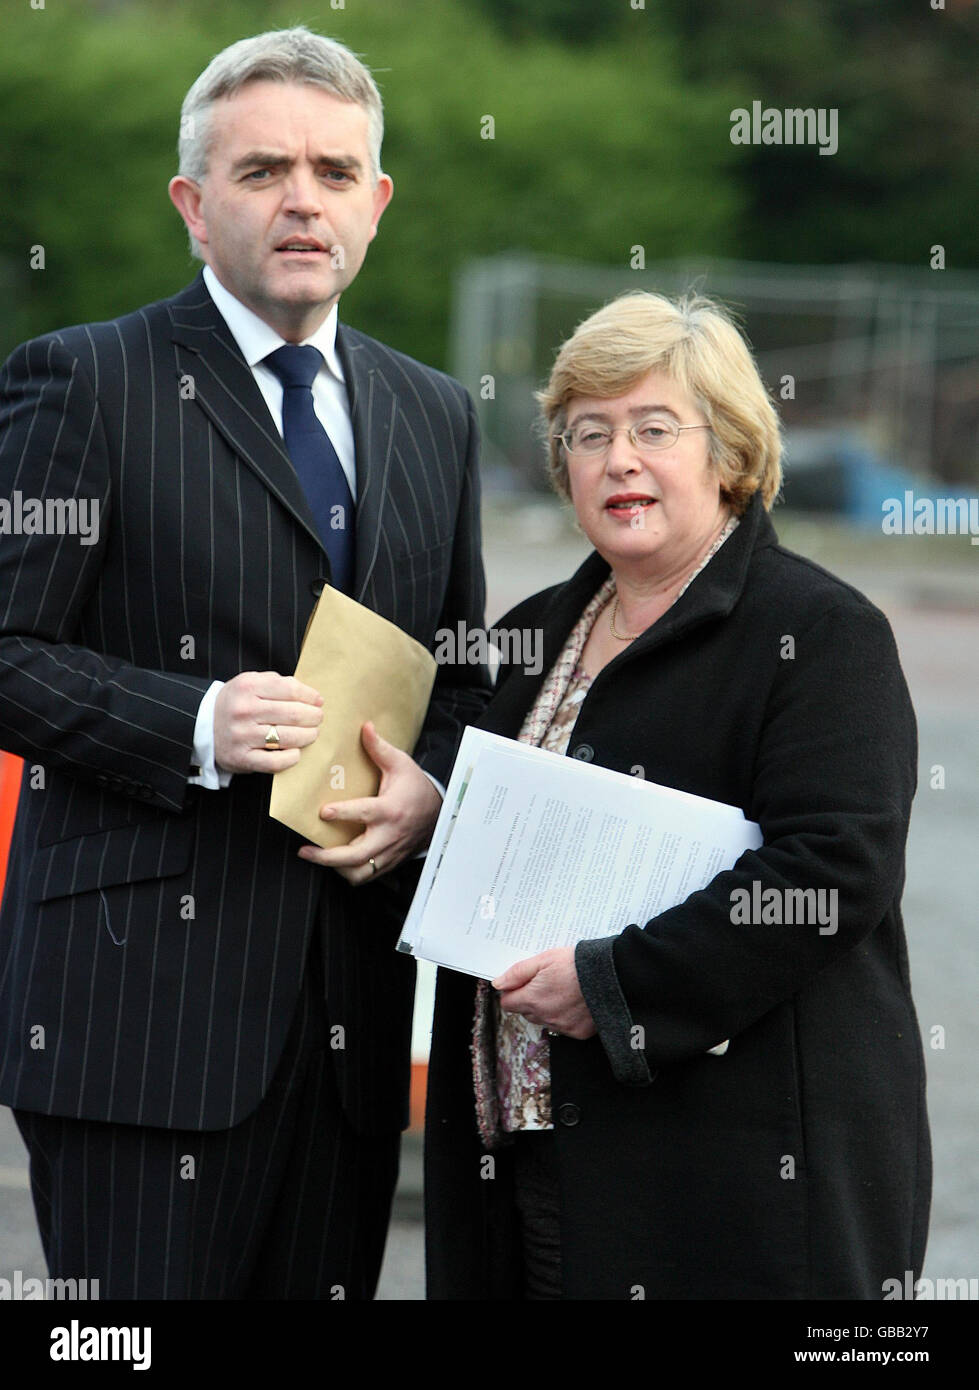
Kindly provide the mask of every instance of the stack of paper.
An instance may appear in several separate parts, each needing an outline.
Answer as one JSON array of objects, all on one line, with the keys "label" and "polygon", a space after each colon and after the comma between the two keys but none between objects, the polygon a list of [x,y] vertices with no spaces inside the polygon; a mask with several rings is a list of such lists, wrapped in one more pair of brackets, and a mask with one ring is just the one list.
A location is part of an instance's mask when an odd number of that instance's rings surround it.
[{"label": "stack of paper", "polygon": [[402,932],[399,949],[462,972],[491,980],[516,962],[549,948],[572,945],[579,940],[615,935],[631,923],[642,923],[682,901],[763,841],[760,829],[736,808],[470,728],[465,731],[418,888]]}]

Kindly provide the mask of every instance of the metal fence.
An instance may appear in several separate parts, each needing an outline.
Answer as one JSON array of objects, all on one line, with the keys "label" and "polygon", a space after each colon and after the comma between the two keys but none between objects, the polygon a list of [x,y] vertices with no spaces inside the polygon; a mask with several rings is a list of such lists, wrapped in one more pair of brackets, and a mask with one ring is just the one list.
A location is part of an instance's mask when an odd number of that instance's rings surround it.
[{"label": "metal fence", "polygon": [[725,302],[743,324],[788,430],[847,430],[885,464],[934,481],[943,480],[974,490],[979,484],[979,273],[880,265],[794,266],[729,261],[660,263],[639,271],[511,255],[468,262],[457,277],[451,340],[452,371],[468,386],[479,403],[488,486],[543,486],[540,448],[531,434],[534,389],[545,379],[559,344],[593,309],[626,290],[640,288],[674,294],[693,288]]}]

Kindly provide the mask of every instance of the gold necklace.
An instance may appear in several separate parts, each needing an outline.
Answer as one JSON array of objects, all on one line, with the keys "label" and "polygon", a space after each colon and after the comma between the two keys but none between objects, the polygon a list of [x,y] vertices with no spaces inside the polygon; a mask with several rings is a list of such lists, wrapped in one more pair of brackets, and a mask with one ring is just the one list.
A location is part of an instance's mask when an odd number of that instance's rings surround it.
[{"label": "gold necklace", "polygon": [[[610,628],[612,636],[621,641],[630,641],[635,640],[643,634],[624,634],[617,631],[615,625],[615,617],[619,608],[619,597],[617,591],[610,615]],[[688,584],[691,578],[702,569],[714,552],[714,548],[730,522],[730,516],[715,539],[714,543],[707,553],[707,557],[702,561],[700,567],[691,574],[687,581]],[[683,593],[683,587],[679,592]]]},{"label": "gold necklace", "polygon": [[615,624],[615,619],[619,606],[619,596],[616,594],[610,616],[610,629],[612,634],[617,640],[628,641],[636,640],[641,634],[624,634],[617,631]]}]

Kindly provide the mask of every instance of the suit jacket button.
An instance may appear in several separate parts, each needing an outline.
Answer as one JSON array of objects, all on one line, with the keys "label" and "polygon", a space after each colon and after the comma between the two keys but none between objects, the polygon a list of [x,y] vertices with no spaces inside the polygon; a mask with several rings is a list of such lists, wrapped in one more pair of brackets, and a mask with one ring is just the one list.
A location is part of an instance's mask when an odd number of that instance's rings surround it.
[{"label": "suit jacket button", "polygon": [[594,750],[592,746],[586,743],[577,746],[573,751],[572,756],[577,759],[591,762],[594,758]]},{"label": "suit jacket button", "polygon": [[310,582],[310,590],[314,597],[319,598],[324,588],[330,582],[327,578],[322,576],[318,576]]},{"label": "suit jacket button", "polygon": [[558,1110],[558,1118],[560,1123],[569,1127],[577,1125],[580,1122],[581,1114],[579,1107],[575,1104],[571,1103],[563,1103]]}]

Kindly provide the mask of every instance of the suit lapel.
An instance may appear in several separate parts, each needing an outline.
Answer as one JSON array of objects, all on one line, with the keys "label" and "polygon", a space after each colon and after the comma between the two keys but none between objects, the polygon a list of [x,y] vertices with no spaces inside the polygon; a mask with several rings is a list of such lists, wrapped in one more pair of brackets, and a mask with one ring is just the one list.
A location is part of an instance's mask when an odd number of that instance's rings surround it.
[{"label": "suit lapel", "polygon": [[171,337],[176,346],[178,370],[182,391],[187,380],[191,381],[192,397],[233,449],[256,474],[321,548],[321,542],[304,492],[258,386],[233,337],[207,291],[201,277],[170,303]]},{"label": "suit lapel", "polygon": [[337,346],[346,379],[355,447],[357,486],[356,519],[356,560],[354,597],[362,602],[377,562],[385,513],[390,493],[391,463],[398,411],[398,400],[380,369],[380,354],[369,338],[338,324]]}]

